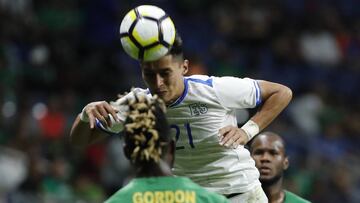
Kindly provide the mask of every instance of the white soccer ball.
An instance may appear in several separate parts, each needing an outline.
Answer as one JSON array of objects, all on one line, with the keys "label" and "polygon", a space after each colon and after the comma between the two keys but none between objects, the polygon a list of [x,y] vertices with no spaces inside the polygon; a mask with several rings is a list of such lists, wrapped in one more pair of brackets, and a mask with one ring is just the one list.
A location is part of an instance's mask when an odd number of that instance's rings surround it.
[{"label": "white soccer ball", "polygon": [[125,52],[135,59],[142,61],[154,61],[166,55],[173,44],[174,43],[176,30],[172,20],[161,8],[150,5],[141,5],[128,12],[122,21],[120,27],[120,32],[121,42]]}]

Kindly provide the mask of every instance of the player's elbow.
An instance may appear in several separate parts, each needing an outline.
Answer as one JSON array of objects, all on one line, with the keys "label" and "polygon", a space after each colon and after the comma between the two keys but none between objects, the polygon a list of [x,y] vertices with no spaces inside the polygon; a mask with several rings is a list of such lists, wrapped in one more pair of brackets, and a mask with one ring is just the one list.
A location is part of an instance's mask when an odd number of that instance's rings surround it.
[{"label": "player's elbow", "polygon": [[80,137],[82,136],[77,135],[72,132],[71,131],[69,139],[70,143],[73,148],[77,148],[81,149],[85,148],[88,144],[86,140],[83,140],[85,139]]},{"label": "player's elbow", "polygon": [[91,135],[91,131],[89,130],[85,130],[78,126],[79,127],[74,127],[74,125],[70,132],[69,141],[71,145],[73,148],[77,148],[82,149],[89,145],[89,138]]},{"label": "player's elbow", "polygon": [[280,90],[281,94],[281,98],[288,103],[290,102],[293,96],[292,90],[289,87],[282,85],[281,92]]}]

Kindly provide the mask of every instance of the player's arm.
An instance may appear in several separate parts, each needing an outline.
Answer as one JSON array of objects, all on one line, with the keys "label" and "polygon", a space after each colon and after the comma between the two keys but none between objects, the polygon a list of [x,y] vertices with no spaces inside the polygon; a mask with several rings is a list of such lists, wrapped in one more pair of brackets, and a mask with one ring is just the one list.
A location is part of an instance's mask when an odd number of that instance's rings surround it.
[{"label": "player's arm", "polygon": [[260,131],[269,125],[283,110],[289,103],[292,97],[292,93],[291,89],[283,85],[276,83],[265,81],[258,81],[260,88],[262,103],[259,110],[250,120],[254,122],[258,125]]},{"label": "player's arm", "polygon": [[108,102],[104,101],[100,101],[98,102],[94,102],[90,103],[84,107],[83,111],[77,116],[74,122],[70,133],[70,137],[71,143],[75,146],[79,147],[83,147],[93,143],[98,140],[105,137],[107,134],[96,127],[97,121],[101,123],[101,125],[107,127],[107,126],[111,127],[113,122],[111,120],[111,115],[115,120],[119,121],[117,114],[117,110],[111,106]]},{"label": "player's arm", "polygon": [[219,130],[220,140],[220,144],[229,147],[235,147],[246,144],[249,140],[266,127],[271,123],[288,104],[292,97],[292,91],[287,87],[283,85],[276,83],[260,80],[256,82],[259,86],[260,92],[260,97],[262,101],[262,104],[259,110],[245,125],[238,129],[236,126],[227,126]]}]

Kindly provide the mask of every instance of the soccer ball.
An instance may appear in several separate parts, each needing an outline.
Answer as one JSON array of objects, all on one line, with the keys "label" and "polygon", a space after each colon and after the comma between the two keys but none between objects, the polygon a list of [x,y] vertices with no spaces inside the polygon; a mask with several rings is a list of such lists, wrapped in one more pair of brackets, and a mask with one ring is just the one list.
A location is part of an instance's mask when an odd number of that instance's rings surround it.
[{"label": "soccer ball", "polygon": [[120,27],[120,36],[122,45],[126,53],[130,55],[133,58],[142,61],[154,61],[166,55],[174,42],[175,36],[175,26],[170,18],[161,8],[150,5],[141,5],[128,12],[122,21]]}]

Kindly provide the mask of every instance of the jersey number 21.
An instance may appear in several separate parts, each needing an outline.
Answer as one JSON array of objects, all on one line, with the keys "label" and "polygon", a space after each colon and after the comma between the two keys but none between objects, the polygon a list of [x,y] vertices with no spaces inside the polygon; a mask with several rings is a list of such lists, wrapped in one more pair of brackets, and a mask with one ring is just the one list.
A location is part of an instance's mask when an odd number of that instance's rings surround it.
[{"label": "jersey number 21", "polygon": [[[193,139],[191,131],[190,124],[185,122],[184,127],[186,130],[189,143],[189,144],[191,148],[195,148],[194,144],[193,143]],[[172,124],[171,126],[170,124],[170,128],[175,130],[176,132],[176,140],[177,142],[180,136],[180,129],[179,125]],[[182,149],[186,148],[183,146],[176,146],[176,150]]]}]

